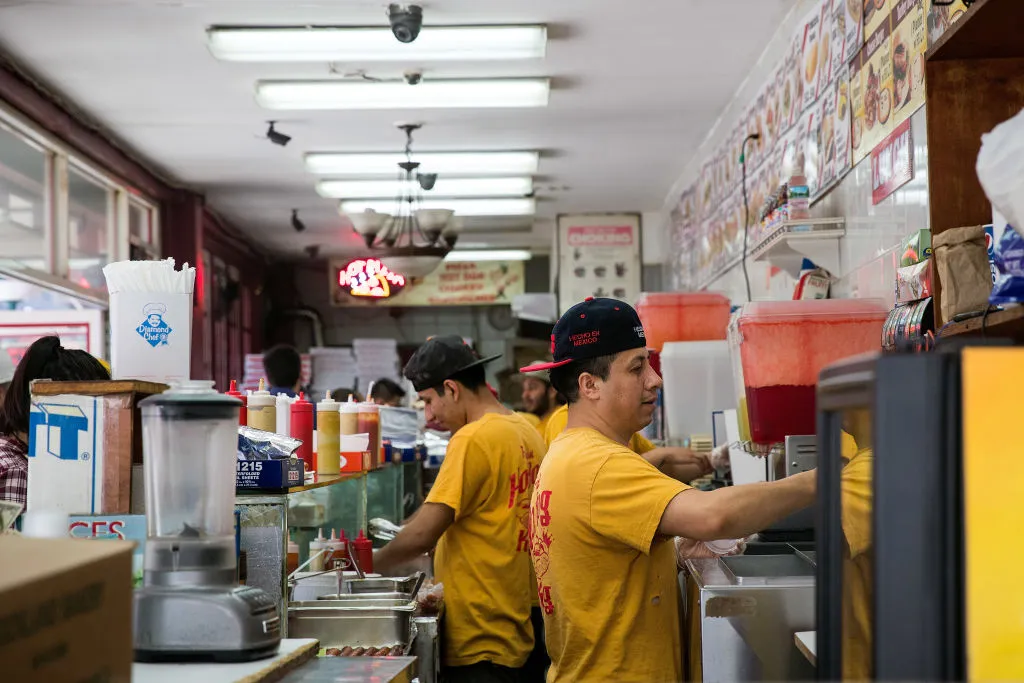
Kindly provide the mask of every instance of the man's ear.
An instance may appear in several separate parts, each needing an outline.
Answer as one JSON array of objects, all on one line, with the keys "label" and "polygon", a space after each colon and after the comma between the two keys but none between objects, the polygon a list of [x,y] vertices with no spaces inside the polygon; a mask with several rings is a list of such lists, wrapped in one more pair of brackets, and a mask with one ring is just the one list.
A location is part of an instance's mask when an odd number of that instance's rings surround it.
[{"label": "man's ear", "polygon": [[599,378],[592,374],[584,372],[578,378],[579,395],[592,400],[598,400],[600,396],[602,383]]},{"label": "man's ear", "polygon": [[443,383],[447,393],[451,393],[453,402],[458,402],[461,394],[461,388],[459,384],[452,380],[445,380]]}]

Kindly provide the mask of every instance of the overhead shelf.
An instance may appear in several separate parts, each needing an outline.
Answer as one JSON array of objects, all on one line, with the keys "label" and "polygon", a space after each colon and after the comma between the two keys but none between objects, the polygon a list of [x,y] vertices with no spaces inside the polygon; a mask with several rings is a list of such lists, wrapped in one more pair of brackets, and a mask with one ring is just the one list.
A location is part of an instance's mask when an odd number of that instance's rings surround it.
[{"label": "overhead shelf", "polygon": [[1024,24],[1024,3],[1019,0],[978,0],[959,18],[926,53],[926,60],[931,61],[1024,58],[1024,42],[1021,38],[1021,28]]},{"label": "overhead shelf", "polygon": [[[838,240],[845,235],[845,218],[820,218],[816,219],[785,221],[752,250],[751,255],[754,261],[767,261],[790,272],[795,277],[799,272],[803,259],[806,258],[836,274],[839,269],[839,255]],[[833,249],[835,258],[833,262]]]}]

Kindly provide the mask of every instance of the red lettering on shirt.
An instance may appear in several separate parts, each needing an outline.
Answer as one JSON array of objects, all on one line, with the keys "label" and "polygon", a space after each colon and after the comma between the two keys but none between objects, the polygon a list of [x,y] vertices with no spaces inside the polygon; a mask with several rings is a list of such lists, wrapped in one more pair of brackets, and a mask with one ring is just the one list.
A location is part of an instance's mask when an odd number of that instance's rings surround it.
[{"label": "red lettering on shirt", "polygon": [[517,552],[528,552],[530,549],[530,539],[528,529],[521,529],[519,533],[517,548]]},{"label": "red lettering on shirt", "polygon": [[552,615],[554,612],[554,605],[551,596],[551,590],[550,586],[538,584],[538,598],[539,604],[545,615]]},{"label": "red lettering on shirt", "polygon": [[[509,510],[516,506],[516,502],[520,495],[531,493],[533,485],[539,470],[539,465],[527,466],[510,476],[510,489],[508,506]],[[522,506],[525,510],[530,505],[527,497]]]}]

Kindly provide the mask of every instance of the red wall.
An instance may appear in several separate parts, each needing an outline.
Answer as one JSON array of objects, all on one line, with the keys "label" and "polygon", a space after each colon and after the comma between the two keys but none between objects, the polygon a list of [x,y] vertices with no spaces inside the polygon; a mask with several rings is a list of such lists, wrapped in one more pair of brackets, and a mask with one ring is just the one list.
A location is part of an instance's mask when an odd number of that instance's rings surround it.
[{"label": "red wall", "polygon": [[[132,190],[158,204],[160,208],[161,255],[197,266],[196,302],[193,321],[192,377],[216,380],[218,389],[226,390],[229,378],[242,379],[244,354],[262,350],[264,309],[262,293],[269,266],[268,258],[244,239],[238,230],[222,221],[205,206],[201,195],[184,189],[154,173],[147,163],[129,152],[113,136],[78,118],[59,104],[59,100],[35,85],[40,79],[26,76],[24,70],[0,54],[0,99],[44,131],[63,142],[77,154],[127,185]],[[237,271],[237,287],[228,271],[233,268]]]}]

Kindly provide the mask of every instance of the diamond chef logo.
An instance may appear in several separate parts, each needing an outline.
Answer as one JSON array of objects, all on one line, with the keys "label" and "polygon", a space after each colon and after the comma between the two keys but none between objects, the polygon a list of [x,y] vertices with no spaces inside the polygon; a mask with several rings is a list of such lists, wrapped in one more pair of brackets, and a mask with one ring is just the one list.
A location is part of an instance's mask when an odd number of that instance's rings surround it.
[{"label": "diamond chef logo", "polygon": [[136,332],[148,343],[153,347],[168,345],[168,338],[172,331],[171,327],[164,321],[162,316],[166,314],[167,306],[161,303],[150,303],[145,306],[143,310],[146,319],[136,328]]}]

